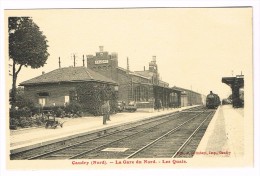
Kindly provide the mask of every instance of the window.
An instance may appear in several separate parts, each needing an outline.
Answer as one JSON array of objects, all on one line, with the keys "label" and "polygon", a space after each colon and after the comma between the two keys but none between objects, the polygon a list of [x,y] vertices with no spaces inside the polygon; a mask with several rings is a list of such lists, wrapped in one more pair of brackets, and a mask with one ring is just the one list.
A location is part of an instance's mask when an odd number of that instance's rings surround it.
[{"label": "window", "polygon": [[38,98],[38,102],[42,107],[46,105],[46,101],[48,96],[50,96],[50,93],[46,92],[39,92],[37,93],[39,97]]},{"label": "window", "polygon": [[65,97],[64,103],[69,103],[69,99],[70,101],[69,96],[65,96],[64,99]]},{"label": "window", "polygon": [[46,102],[46,98],[41,98],[43,97],[39,98],[39,103],[42,107],[45,106]]},{"label": "window", "polygon": [[139,86],[135,88],[134,91],[134,97],[135,101],[139,101],[143,102],[148,101],[148,91],[146,87],[143,86]]},{"label": "window", "polygon": [[76,102],[78,99],[77,92],[74,90],[73,90],[69,92],[69,101],[72,102]]}]

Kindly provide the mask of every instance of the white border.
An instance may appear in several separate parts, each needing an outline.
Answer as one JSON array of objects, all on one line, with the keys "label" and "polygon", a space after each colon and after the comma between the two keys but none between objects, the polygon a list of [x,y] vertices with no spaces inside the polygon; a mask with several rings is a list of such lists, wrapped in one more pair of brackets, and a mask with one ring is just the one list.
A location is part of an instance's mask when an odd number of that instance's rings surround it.
[{"label": "white border", "polygon": [[254,59],[254,114],[255,117],[254,122],[254,137],[255,149],[254,168],[210,169],[166,169],[151,169],[135,170],[131,169],[117,170],[106,170],[102,171],[94,170],[70,171],[12,171],[6,170],[5,157],[0,157],[1,170],[0,175],[7,175],[5,176],[14,175],[26,176],[35,175],[68,175],[127,175],[178,175],[197,175],[201,176],[203,175],[218,176],[233,175],[240,176],[249,175],[256,176],[260,175],[260,163],[259,159],[260,155],[259,150],[260,132],[259,127],[260,121],[259,104],[260,96],[259,92],[260,88],[259,83],[260,68],[259,67],[260,63],[259,54],[260,52],[259,37],[260,11],[259,13],[260,4],[258,0],[245,0],[247,1],[237,0],[230,1],[228,0],[217,0],[219,1],[207,0],[180,1],[174,0],[170,1],[154,0],[147,1],[129,0],[73,0],[26,0],[0,0],[0,19],[1,27],[0,34],[1,38],[0,47],[1,47],[0,54],[0,79],[1,83],[0,102],[0,118],[1,120],[0,125],[1,134],[0,143],[1,148],[0,155],[5,156],[5,124],[5,78],[4,39],[4,18],[3,13],[4,9],[11,9],[56,8],[116,8],[139,7],[221,7],[244,6],[253,6],[253,26],[254,44],[253,42],[254,49],[253,53]]},{"label": "white border", "polygon": [[259,6],[259,0],[140,0],[83,0],[1,0],[2,4],[0,9],[31,9],[35,8],[39,9],[50,8],[60,8],[58,9],[65,8],[131,8],[138,7],[136,8],[149,7],[220,7],[243,6]]}]

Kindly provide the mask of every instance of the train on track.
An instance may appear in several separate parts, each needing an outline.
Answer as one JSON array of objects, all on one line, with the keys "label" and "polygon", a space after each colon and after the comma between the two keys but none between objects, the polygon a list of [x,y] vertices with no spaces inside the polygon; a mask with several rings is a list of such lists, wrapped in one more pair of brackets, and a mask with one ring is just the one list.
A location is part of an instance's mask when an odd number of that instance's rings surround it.
[{"label": "train on track", "polygon": [[207,95],[206,100],[206,107],[209,109],[214,109],[218,107],[221,103],[220,99],[218,95],[213,93],[214,92],[210,91],[210,94]]}]

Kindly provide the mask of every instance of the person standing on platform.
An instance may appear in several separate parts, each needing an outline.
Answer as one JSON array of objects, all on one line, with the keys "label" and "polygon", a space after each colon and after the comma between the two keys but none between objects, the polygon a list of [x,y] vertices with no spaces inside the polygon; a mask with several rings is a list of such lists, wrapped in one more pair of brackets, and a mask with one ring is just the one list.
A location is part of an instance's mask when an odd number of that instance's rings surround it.
[{"label": "person standing on platform", "polygon": [[106,124],[107,116],[108,109],[106,101],[104,101],[102,106],[101,107],[101,112],[103,116],[103,125],[105,125]]},{"label": "person standing on platform", "polygon": [[162,107],[162,103],[160,99],[158,102],[158,113]]},{"label": "person standing on platform", "polygon": [[107,110],[108,108],[107,112],[108,110],[107,115],[107,121],[111,121],[110,116],[110,105],[108,100],[107,103]]}]

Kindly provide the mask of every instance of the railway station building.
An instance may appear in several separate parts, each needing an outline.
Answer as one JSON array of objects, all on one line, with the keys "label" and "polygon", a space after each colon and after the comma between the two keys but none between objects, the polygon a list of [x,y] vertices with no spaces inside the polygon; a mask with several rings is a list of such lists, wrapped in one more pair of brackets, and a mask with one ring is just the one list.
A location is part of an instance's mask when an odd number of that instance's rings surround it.
[{"label": "railway station building", "polygon": [[[77,67],[65,67],[57,69],[21,83],[20,86],[24,86],[24,91],[27,97],[35,103],[37,103],[43,106],[53,106],[51,105],[61,106],[74,100],[80,98],[79,93],[77,90],[78,87],[88,87],[91,91],[101,87],[103,89],[107,88],[115,92],[117,101],[121,101],[127,104],[132,101],[136,101],[137,108],[147,108],[156,109],[160,107],[176,107],[201,104],[201,98],[199,98],[200,94],[189,90],[177,87],[169,87],[168,83],[161,80],[159,75],[158,66],[156,62],[156,56],[152,57],[148,68],[141,71],[131,71],[129,68],[129,61],[127,57],[127,66],[124,68],[118,66],[118,53],[109,53],[103,50],[103,46],[100,46],[100,50],[93,55],[87,55],[87,67],[85,67],[83,59],[83,66]],[[89,109],[96,108],[97,104],[94,103]],[[88,99],[91,104],[93,100]],[[86,91],[84,92],[87,94],[91,94]],[[99,97],[98,99],[103,99]]]},{"label": "railway station building", "polygon": [[118,86],[116,82],[85,67],[81,66],[82,67],[69,67],[59,68],[47,73],[43,73],[43,74],[39,76],[20,83],[20,86],[24,86],[24,93],[26,97],[32,101],[35,105],[39,105],[41,107],[51,107],[55,106],[58,107],[62,106],[63,107],[72,102],[83,102],[82,106],[85,110],[94,114],[99,113],[99,107],[102,102],[103,97],[101,97],[104,91],[115,92]]},{"label": "railway station building", "polygon": [[118,100],[127,103],[131,101],[135,101],[138,108],[157,108],[160,101],[163,107],[176,106],[180,106],[180,101],[181,91],[179,90],[170,88],[168,83],[161,80],[159,75],[158,68],[156,61],[156,56],[153,56],[151,61],[149,63],[149,68],[141,71],[131,71],[129,68],[129,61],[127,57],[127,69],[118,66],[118,53],[113,53],[109,54],[108,52],[103,50],[103,46],[100,46],[100,50],[94,55],[87,55],[87,67],[92,70],[100,74],[109,78],[118,83]]}]

